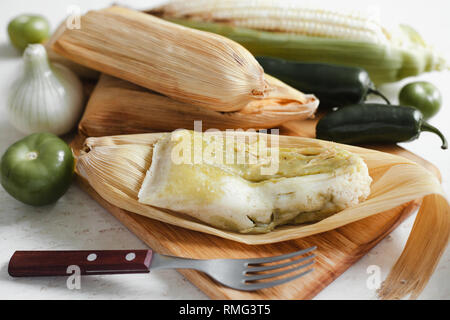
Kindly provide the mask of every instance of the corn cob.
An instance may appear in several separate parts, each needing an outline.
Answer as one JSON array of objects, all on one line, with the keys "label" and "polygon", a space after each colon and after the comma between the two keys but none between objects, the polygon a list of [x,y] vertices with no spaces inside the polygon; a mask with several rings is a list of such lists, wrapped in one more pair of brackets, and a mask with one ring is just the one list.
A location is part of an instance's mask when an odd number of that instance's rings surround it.
[{"label": "corn cob", "polygon": [[184,1],[174,0],[163,6],[149,11],[173,22],[190,27],[223,35],[237,41],[255,55],[277,57],[298,61],[322,62],[361,67],[367,70],[375,83],[393,82],[428,71],[445,69],[445,61],[428,46],[412,28],[400,25],[398,32],[389,32],[374,18],[363,13],[325,10],[303,5],[297,2],[262,0],[240,0],[208,1],[200,0]]},{"label": "corn cob", "polygon": [[336,39],[366,41],[376,43],[387,43],[388,35],[377,20],[372,16],[356,11],[335,11],[331,9],[319,9],[288,1],[260,0],[256,1],[224,0],[217,1],[213,0],[197,0],[191,1],[175,0],[170,2],[161,8],[165,15],[175,18],[189,17],[201,21],[226,22],[239,27],[269,31],[273,31]]}]

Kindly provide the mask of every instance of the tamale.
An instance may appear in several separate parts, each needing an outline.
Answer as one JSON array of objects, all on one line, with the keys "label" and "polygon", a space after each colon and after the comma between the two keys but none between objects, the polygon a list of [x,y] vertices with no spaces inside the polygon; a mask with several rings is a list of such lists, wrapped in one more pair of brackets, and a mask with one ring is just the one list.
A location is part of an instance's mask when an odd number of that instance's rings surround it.
[{"label": "tamale", "polygon": [[99,136],[151,132],[172,131],[179,128],[194,129],[194,121],[201,121],[202,130],[213,128],[219,129],[250,128],[259,129],[275,127],[287,121],[294,120],[301,120],[311,117],[317,108],[318,100],[312,95],[304,95],[271,77],[266,78],[281,91],[292,91],[290,100],[276,97],[276,90],[272,91],[265,99],[255,99],[240,111],[230,112],[225,113],[207,109],[175,100],[134,84],[117,78],[102,74],[88,103],[84,114],[79,124],[79,129],[85,136]]},{"label": "tamale", "polygon": [[[185,214],[220,229],[244,233],[254,233],[269,232],[279,225],[319,221],[341,210],[357,204],[369,195],[371,181],[366,164],[360,157],[335,146],[331,146],[279,147],[276,142],[277,135],[269,135],[245,133],[241,136],[219,132],[200,133],[187,130],[179,130],[164,134],[148,144],[136,142],[111,148],[115,140],[104,139],[103,143],[79,158],[77,170],[95,186],[105,183],[118,189],[145,205],[167,209]],[[121,181],[131,178],[132,182],[128,187],[121,186]]]},{"label": "tamale", "polygon": [[56,35],[52,41],[52,48],[56,53],[88,67],[134,83],[178,100],[206,108],[223,112],[240,110],[253,99],[265,97],[272,89],[265,80],[263,69],[245,48],[233,41],[218,35],[180,26],[141,12],[119,7],[112,7],[102,10],[89,12],[81,17],[81,28],[71,30],[67,28]]},{"label": "tamale", "polygon": [[364,199],[369,195],[371,179],[367,167],[361,158],[337,147],[329,148],[320,147],[312,148],[269,148],[265,139],[254,139],[254,141],[228,141],[221,135],[212,136],[185,130],[178,130],[158,141],[154,146],[152,162],[138,194],[138,202],[185,213],[218,228],[244,233],[251,232],[268,232],[279,225],[290,223],[302,223],[319,221]]},{"label": "tamale", "polygon": [[[361,157],[367,165],[372,181],[369,198],[315,223],[295,225],[285,225],[274,229],[270,232],[258,234],[240,233],[218,229],[182,213],[138,203],[138,195],[146,174],[152,163],[153,147],[166,133],[145,134],[88,138],[82,151],[77,149],[78,159],[76,169],[78,175],[87,181],[96,192],[109,203],[124,210],[153,218],[163,222],[251,245],[279,242],[308,236],[328,231],[373,215],[387,211],[414,200],[424,198],[407,243],[400,257],[388,276],[379,293],[384,299],[401,298],[409,294],[415,299],[425,287],[447,245],[450,233],[450,205],[438,180],[425,168],[405,158],[377,151],[308,138],[279,136],[279,148],[339,147]],[[236,137],[247,136],[248,132],[233,132]],[[425,256],[417,253],[426,252]]]}]

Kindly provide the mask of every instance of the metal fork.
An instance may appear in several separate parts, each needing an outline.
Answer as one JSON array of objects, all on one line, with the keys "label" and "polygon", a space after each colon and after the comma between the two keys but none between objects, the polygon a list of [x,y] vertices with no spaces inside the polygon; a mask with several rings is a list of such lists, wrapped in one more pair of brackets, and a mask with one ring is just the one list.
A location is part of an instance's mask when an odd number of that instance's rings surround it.
[{"label": "metal fork", "polygon": [[9,274],[14,277],[45,276],[69,276],[76,270],[82,275],[144,273],[159,269],[194,269],[205,273],[223,285],[240,290],[250,291],[277,286],[301,277],[311,272],[314,268],[307,268],[314,263],[314,254],[305,255],[316,249],[316,247],[311,247],[306,249],[282,255],[262,258],[240,259],[192,259],[159,254],[149,250],[105,250],[61,251],[16,251],[11,258],[8,269]]}]

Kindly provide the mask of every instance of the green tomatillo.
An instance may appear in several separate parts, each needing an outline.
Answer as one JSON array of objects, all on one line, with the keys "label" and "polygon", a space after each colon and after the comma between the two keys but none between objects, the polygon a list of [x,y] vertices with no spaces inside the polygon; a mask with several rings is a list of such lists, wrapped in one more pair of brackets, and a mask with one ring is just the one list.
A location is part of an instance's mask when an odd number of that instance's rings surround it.
[{"label": "green tomatillo", "polygon": [[66,192],[70,185],[73,177],[74,167],[74,158],[71,149],[65,142],[55,135],[48,133],[34,133],[16,142],[7,149],[1,159],[0,166],[0,181],[5,190],[12,196],[23,203],[35,206],[47,205],[55,202]]},{"label": "green tomatillo", "polygon": [[424,119],[428,119],[435,115],[440,109],[442,104],[442,97],[440,92],[438,88],[431,83],[423,81],[416,81],[418,82],[413,82],[406,85],[402,88],[399,94],[399,101],[401,105],[410,106],[415,108],[419,110],[423,115]]},{"label": "green tomatillo", "polygon": [[28,15],[24,14],[16,17],[8,24],[8,32],[10,39],[11,43],[18,49],[22,51],[26,48],[28,44],[42,43],[49,38],[50,32],[50,27],[48,21],[44,17],[37,15]]}]

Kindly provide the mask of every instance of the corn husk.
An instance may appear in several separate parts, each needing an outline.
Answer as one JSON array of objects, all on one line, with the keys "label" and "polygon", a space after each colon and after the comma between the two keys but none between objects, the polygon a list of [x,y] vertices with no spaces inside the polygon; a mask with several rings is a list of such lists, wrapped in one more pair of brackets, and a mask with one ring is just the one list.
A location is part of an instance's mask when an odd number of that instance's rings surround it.
[{"label": "corn husk", "polygon": [[[98,136],[168,131],[172,131],[179,128],[194,129],[194,121],[201,120],[202,130],[214,128],[218,129],[249,128],[261,129],[274,127],[291,120],[301,120],[311,117],[317,108],[318,100],[312,95],[304,95],[271,77],[266,78],[282,91],[292,91],[291,96],[299,96],[298,100],[277,99],[275,90],[267,97],[263,99],[255,99],[240,111],[224,113],[177,101],[149,90],[126,81],[102,74],[87,105],[86,110],[79,124],[79,129],[85,136]],[[306,99],[304,103],[300,101]]]},{"label": "corn husk", "polygon": [[[89,138],[85,142],[85,148],[77,162],[77,173],[89,183],[98,194],[110,203],[125,210],[139,214],[171,224],[252,245],[272,243],[304,237],[334,229],[353,222],[394,208],[411,201],[422,198],[424,199],[404,251],[381,288],[379,295],[384,299],[401,298],[410,293],[412,298],[416,298],[424,288],[439,260],[448,242],[450,231],[450,207],[438,180],[429,171],[408,159],[364,148],[337,144],[342,148],[359,155],[365,160],[372,178],[371,193],[367,200],[355,206],[342,211],[317,223],[305,225],[282,226],[267,234],[241,234],[217,229],[183,214],[141,204],[137,200],[138,192],[151,162],[152,146],[163,135],[162,133]],[[278,143],[282,147],[331,146],[336,144],[315,139],[281,136]],[[236,132],[236,136],[247,133]]]},{"label": "corn husk", "polygon": [[180,26],[141,12],[119,7],[113,7],[102,10],[89,12],[81,17],[81,29],[66,29],[58,33],[52,41],[52,48],[56,53],[88,67],[134,83],[180,101],[223,112],[240,110],[254,98],[264,98],[272,89],[265,80],[263,69],[245,48],[233,41],[221,36]]},{"label": "corn husk", "polygon": [[80,64],[74,62],[54,52],[52,48],[54,42],[62,33],[65,29],[66,21],[65,19],[56,29],[49,40],[45,43],[45,47],[47,51],[48,57],[53,63],[58,63],[65,66],[78,75],[81,79],[91,81],[97,81],[100,75],[98,71],[86,67]]}]

